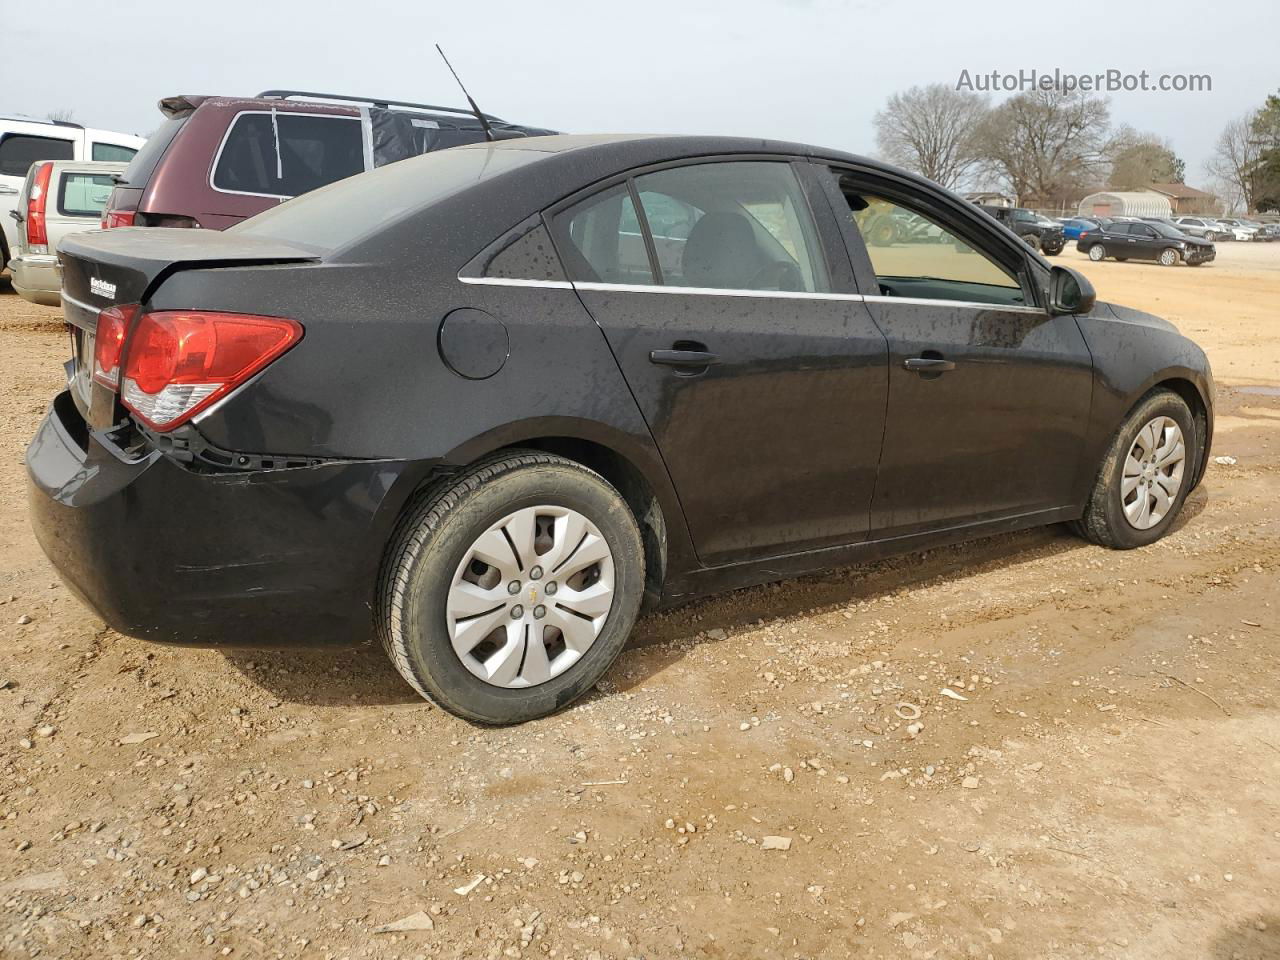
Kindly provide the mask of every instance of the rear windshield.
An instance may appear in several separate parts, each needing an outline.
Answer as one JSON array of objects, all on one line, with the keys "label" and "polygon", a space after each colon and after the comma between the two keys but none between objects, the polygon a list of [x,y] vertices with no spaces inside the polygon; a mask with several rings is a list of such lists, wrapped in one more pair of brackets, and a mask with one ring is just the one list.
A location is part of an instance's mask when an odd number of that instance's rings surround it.
[{"label": "rear windshield", "polygon": [[164,120],[131,159],[128,166],[120,178],[121,182],[134,187],[145,187],[155,168],[171,143],[191,114],[185,114]]},{"label": "rear windshield", "polygon": [[213,186],[222,191],[281,197],[293,197],[356,174],[364,170],[364,146],[360,119],[353,117],[262,111],[245,111],[237,116],[218,155],[213,177]]},{"label": "rear windshield", "polygon": [[411,212],[459,192],[475,184],[548,156],[537,150],[465,147],[453,148],[402,161],[330,185],[287,201],[230,228],[227,232],[283,240],[327,251],[338,249]]}]

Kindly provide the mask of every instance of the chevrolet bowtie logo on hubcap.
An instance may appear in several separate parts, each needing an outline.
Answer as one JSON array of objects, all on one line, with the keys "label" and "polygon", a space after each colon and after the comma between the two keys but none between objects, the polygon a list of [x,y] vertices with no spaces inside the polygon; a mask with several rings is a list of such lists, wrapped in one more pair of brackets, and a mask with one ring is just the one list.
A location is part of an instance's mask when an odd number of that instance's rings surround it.
[{"label": "chevrolet bowtie logo on hubcap", "polygon": [[532,604],[537,604],[538,592],[536,587],[531,587],[529,591],[529,602]]}]

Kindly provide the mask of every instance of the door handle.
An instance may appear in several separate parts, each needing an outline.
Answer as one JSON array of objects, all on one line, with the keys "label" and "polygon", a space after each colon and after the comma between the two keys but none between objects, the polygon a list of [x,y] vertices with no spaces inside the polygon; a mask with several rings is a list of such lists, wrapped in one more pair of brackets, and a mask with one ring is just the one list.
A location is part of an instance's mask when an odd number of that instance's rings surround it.
[{"label": "door handle", "polygon": [[7,195],[16,194],[20,191],[17,188],[7,185],[0,185],[0,194]]},{"label": "door handle", "polygon": [[701,350],[672,349],[668,350],[655,350],[650,352],[649,358],[652,363],[686,369],[695,368],[703,368],[719,362],[719,358],[716,354]]},{"label": "door handle", "polygon": [[956,366],[954,362],[940,358],[924,357],[904,359],[903,366],[907,370],[923,374],[940,373],[954,370]]}]

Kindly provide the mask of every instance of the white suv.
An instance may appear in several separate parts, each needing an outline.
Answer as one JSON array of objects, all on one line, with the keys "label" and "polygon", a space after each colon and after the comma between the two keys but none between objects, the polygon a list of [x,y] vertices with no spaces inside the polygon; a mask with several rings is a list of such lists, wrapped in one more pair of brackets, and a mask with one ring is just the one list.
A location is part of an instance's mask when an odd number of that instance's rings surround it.
[{"label": "white suv", "polygon": [[51,122],[29,118],[0,115],[0,270],[7,264],[16,247],[17,225],[9,213],[17,208],[18,195],[32,163],[45,160],[78,160],[128,162],[143,144],[144,138],[126,134],[88,128],[64,121]]}]

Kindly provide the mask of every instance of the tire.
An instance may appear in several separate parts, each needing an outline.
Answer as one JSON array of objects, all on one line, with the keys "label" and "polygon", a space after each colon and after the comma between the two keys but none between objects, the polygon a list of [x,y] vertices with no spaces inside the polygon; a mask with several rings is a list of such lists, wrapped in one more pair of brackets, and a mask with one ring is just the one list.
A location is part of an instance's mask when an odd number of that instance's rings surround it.
[{"label": "tire", "polygon": [[[1175,520],[1190,489],[1199,459],[1199,450],[1194,418],[1186,402],[1173,391],[1158,389],[1145,396],[1127,417],[1115,435],[1100,467],[1082,518],[1072,525],[1075,532],[1094,543],[1114,549],[1131,549],[1148,545],[1163,537]],[[1177,467],[1178,483],[1158,519],[1146,526],[1136,525],[1126,514],[1123,482],[1137,475],[1130,466],[1126,479],[1126,465],[1131,449],[1136,449],[1139,435],[1148,425],[1162,420],[1172,421],[1180,432],[1183,446],[1182,458]],[[1167,492],[1169,484],[1156,479],[1151,485]],[[1150,500],[1139,480],[1135,494]],[[1156,434],[1159,445],[1168,434],[1161,430]],[[1169,469],[1167,460],[1164,465],[1155,467],[1160,472]],[[1152,520],[1152,510],[1147,519]]]},{"label": "tire", "polygon": [[1179,263],[1180,257],[1177,250],[1172,247],[1167,247],[1159,253],[1158,262],[1163,266],[1173,266]]},{"label": "tire", "polygon": [[1090,260],[1096,262],[1102,261],[1107,256],[1104,244],[1093,244],[1089,249],[1087,253]]},{"label": "tire", "polygon": [[[624,500],[599,474],[570,460],[534,451],[517,451],[477,464],[447,485],[428,490],[406,511],[383,561],[375,614],[377,631],[395,668],[419,694],[461,718],[496,725],[517,723],[548,715],[587,693],[618,657],[636,621],[644,588],[644,555],[638,524]],[[572,577],[553,587],[555,571],[570,565],[588,543],[601,550],[601,540],[611,566],[612,595],[600,617],[569,620],[566,604]],[[522,540],[526,557],[504,553],[505,564],[521,564],[511,581],[504,584],[505,570],[492,566],[493,580],[462,584],[479,567],[491,570],[476,554],[485,538],[502,534],[505,539],[486,541],[512,547]],[[458,589],[502,605],[479,615],[458,617]],[[478,623],[473,638],[493,620],[492,630],[467,653],[456,652],[451,632],[462,634],[468,621]],[[544,524],[554,510],[566,514],[566,525],[583,519],[585,527],[566,526],[573,549],[555,542],[562,530],[559,522]],[[562,617],[569,632],[594,631],[594,638],[572,647],[565,632],[546,630]],[[531,517],[514,538],[494,525],[516,520],[517,515]],[[565,559],[539,576],[538,556],[553,558],[552,548]],[[592,568],[599,578],[595,583],[573,588],[588,591],[605,583],[603,560]],[[525,672],[539,669],[548,676],[528,684]],[[496,663],[493,680],[480,677],[490,662]],[[535,554],[538,539],[555,545]],[[518,651],[519,666],[506,670]],[[541,630],[544,640],[533,640],[535,630]]]},{"label": "tire", "polygon": [[1027,245],[1033,250],[1040,250],[1040,239],[1038,235],[1034,234],[1026,234],[1021,237]]}]

